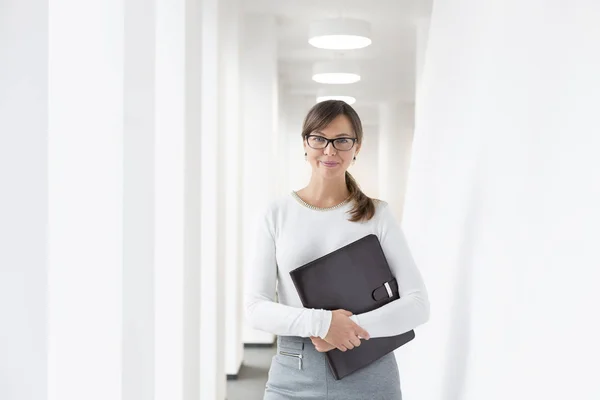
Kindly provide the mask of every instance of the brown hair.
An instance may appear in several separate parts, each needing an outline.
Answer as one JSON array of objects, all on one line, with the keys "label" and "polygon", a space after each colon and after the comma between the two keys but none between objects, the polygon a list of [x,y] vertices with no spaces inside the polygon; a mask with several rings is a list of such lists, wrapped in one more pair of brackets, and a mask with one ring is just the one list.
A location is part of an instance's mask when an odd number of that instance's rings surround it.
[{"label": "brown hair", "polygon": [[[316,131],[323,129],[333,121],[338,115],[345,115],[349,119],[357,139],[358,144],[362,144],[363,133],[361,120],[355,110],[349,105],[343,101],[337,100],[328,100],[317,103],[310,109],[304,121],[302,133],[303,141],[310,134]],[[353,202],[354,206],[350,212],[351,216],[350,221],[354,222],[371,220],[375,213],[375,206],[374,201],[362,192],[357,182],[347,170],[345,173],[346,184]]]}]

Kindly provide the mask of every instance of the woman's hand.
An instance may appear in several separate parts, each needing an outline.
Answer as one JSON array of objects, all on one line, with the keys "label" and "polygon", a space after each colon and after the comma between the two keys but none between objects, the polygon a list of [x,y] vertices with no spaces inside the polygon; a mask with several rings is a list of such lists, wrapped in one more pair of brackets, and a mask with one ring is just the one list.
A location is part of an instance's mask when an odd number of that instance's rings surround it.
[{"label": "woman's hand", "polygon": [[367,331],[362,328],[349,318],[353,314],[346,310],[341,309],[332,311],[332,321],[328,332],[324,339],[328,343],[334,347],[344,352],[359,346],[361,345],[360,338],[367,339],[370,337]]},{"label": "woman's hand", "polygon": [[317,351],[322,353],[327,352],[335,348],[337,348],[324,340],[319,337],[313,336],[311,336],[311,340]]}]

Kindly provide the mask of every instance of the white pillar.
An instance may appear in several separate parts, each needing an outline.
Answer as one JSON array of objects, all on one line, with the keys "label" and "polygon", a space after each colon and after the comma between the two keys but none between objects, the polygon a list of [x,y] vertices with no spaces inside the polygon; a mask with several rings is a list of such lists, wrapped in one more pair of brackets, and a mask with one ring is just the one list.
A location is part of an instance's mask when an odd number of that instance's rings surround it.
[{"label": "white pillar", "polygon": [[123,259],[123,87],[124,9],[122,0],[110,0],[99,2],[83,2],[72,0],[51,0],[49,4],[48,147],[48,400],[98,399],[121,399],[123,320],[122,297]]},{"label": "white pillar", "polygon": [[200,248],[200,140],[200,67],[202,58],[200,22],[201,12],[197,1],[157,2],[155,8],[137,0],[128,0],[125,18],[126,35],[125,54],[125,196],[124,229],[125,262],[124,277],[124,357],[123,392],[126,399],[197,399],[200,395]]},{"label": "white pillar", "polygon": [[225,370],[227,375],[238,375],[243,359],[243,328],[242,321],[243,311],[241,251],[241,186],[241,136],[240,123],[241,119],[240,88],[240,21],[239,0],[227,0],[220,3],[221,9],[219,15],[219,33],[220,37],[219,68],[222,72],[219,76],[220,87],[219,106],[219,136],[223,138],[222,154],[220,167],[223,171],[224,191],[224,204],[220,208],[225,211],[224,220],[225,230],[220,250],[224,257],[226,290],[225,303]]},{"label": "white pillar", "polygon": [[[218,0],[202,0],[201,5],[201,20],[196,22],[201,26],[202,61],[196,70],[190,67],[188,74],[201,72],[201,131],[200,142],[201,198],[201,229],[200,241],[193,245],[200,245],[201,268],[200,305],[200,398],[221,400],[225,398],[224,335],[225,320],[224,316],[225,306],[224,288],[225,268],[223,252],[224,238],[224,210],[222,202],[225,187],[223,183],[223,166],[230,160],[225,160],[223,148],[224,142],[219,128],[221,96],[219,89],[220,72],[219,57],[220,48],[219,44],[220,38],[219,25],[221,12]],[[188,113],[197,113],[197,109],[189,106]]]},{"label": "white pillar", "polygon": [[[11,171],[8,187],[15,187],[15,200],[1,204],[2,220],[0,238],[13,252],[0,252],[0,264],[16,267],[0,269],[5,297],[26,295],[28,302],[15,307],[14,331],[7,331],[15,339],[0,361],[1,377],[10,376],[11,386],[1,385],[1,398],[70,399],[85,397],[91,399],[173,399],[224,398],[224,390],[201,385],[200,360],[215,344],[200,348],[200,262],[210,271],[219,269],[214,261],[216,222],[208,219],[215,213],[210,198],[200,199],[201,189],[215,193],[210,142],[204,143],[204,154],[200,153],[200,111],[206,114],[203,136],[212,140],[216,135],[214,110],[200,104],[202,51],[202,11],[197,0],[158,1],[154,7],[138,0],[113,0],[92,5],[69,1],[52,1],[47,6],[16,3],[1,15],[0,55],[10,63],[0,63],[3,90],[0,94],[0,132],[10,132],[6,155],[1,153],[2,171]],[[25,34],[30,40],[17,51],[5,44]],[[216,71],[215,45],[206,47],[208,64]],[[26,368],[31,371],[25,383],[11,373]],[[216,324],[205,324],[204,334],[220,336]],[[216,366],[211,382],[224,381],[224,372]],[[205,104],[211,105],[215,88],[208,86]],[[204,222],[204,236],[214,238],[211,242],[200,237],[200,223]],[[200,187],[200,159],[206,172]],[[15,168],[19,162],[27,163],[25,168]],[[14,299],[1,304],[20,304]],[[27,323],[17,318],[27,315]],[[205,79],[214,80],[214,72]]]},{"label": "white pillar", "polygon": [[184,399],[184,301],[186,293],[185,252],[185,228],[187,224],[184,193],[185,189],[186,131],[185,111],[186,59],[185,35],[186,31],[185,0],[156,0],[156,93],[155,194],[155,292],[155,400]]},{"label": "white pillar", "polygon": [[[243,145],[242,163],[243,193],[243,245],[242,262],[246,263],[253,250],[257,216],[276,195],[275,184],[276,180],[275,153],[277,149],[277,116],[278,112],[277,89],[277,28],[274,16],[260,15],[247,15],[244,21],[244,27],[242,61],[242,85],[243,123],[242,127]],[[275,339],[272,334],[251,329],[244,323],[244,343],[271,343]]]},{"label": "white pillar", "polygon": [[155,205],[154,196],[155,122],[154,118],[155,104],[155,5],[142,0],[126,0],[125,4],[124,17],[125,36],[124,45],[124,139],[123,225],[123,400],[141,400],[154,398],[154,292],[154,281]]},{"label": "white pillar", "polygon": [[0,330],[0,399],[34,400],[47,398],[47,257],[48,179],[47,175],[48,85],[48,2],[39,0],[3,0],[0,13],[0,315],[2,320]]},{"label": "white pillar", "polygon": [[380,105],[379,114],[380,121],[379,126],[379,194],[381,198],[389,203],[393,212],[397,219],[401,220],[405,194],[407,177],[410,160],[411,148],[414,129],[414,105],[395,101],[388,101]]},{"label": "white pillar", "polygon": [[157,230],[156,289],[156,399],[177,399],[194,400],[199,398],[224,399],[225,379],[223,364],[223,278],[218,251],[219,230],[220,222],[218,213],[219,179],[217,164],[219,159],[217,63],[217,1],[182,0],[177,2],[164,0],[157,7],[157,135],[156,156]]}]

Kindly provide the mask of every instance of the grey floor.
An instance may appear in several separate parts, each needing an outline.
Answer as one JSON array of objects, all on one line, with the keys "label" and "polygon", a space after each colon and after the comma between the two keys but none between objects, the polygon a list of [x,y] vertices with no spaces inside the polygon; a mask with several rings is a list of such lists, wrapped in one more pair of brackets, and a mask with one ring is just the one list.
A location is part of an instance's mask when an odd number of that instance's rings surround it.
[{"label": "grey floor", "polygon": [[262,400],[268,373],[272,358],[275,354],[276,350],[276,346],[268,348],[245,348],[243,362],[237,380],[227,380],[227,400]]}]

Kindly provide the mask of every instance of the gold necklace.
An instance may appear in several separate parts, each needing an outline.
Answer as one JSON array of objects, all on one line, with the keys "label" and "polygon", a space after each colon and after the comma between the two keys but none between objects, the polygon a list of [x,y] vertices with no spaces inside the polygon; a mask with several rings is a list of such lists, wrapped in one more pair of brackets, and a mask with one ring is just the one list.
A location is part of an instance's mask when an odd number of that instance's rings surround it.
[{"label": "gold necklace", "polygon": [[323,208],[314,206],[307,203],[294,191],[291,191],[292,195],[304,206],[310,209],[317,211],[326,211],[333,210],[339,208],[343,206],[349,202],[351,198],[351,196],[350,196],[340,203],[336,205],[329,207]]}]

